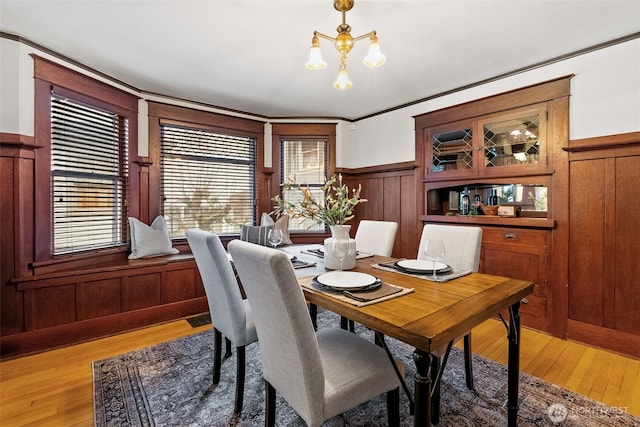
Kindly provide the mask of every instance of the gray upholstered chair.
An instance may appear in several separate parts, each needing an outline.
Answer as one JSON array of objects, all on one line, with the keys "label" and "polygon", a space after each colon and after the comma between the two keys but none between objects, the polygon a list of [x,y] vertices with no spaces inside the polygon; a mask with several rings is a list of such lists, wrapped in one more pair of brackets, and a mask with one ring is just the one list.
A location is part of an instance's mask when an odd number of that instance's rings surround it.
[{"label": "gray upholstered chair", "polygon": [[[480,258],[482,237],[482,229],[479,227],[450,225],[426,224],[423,229],[417,259],[426,259],[423,250],[426,239],[439,239],[443,241],[445,246],[445,258],[443,262],[455,269],[478,271]],[[464,337],[465,374],[467,387],[470,389],[474,389],[473,380],[471,346],[471,333],[469,332]]]},{"label": "gray upholstered chair", "polygon": [[283,252],[238,240],[229,242],[228,248],[248,298],[253,306],[260,346],[266,390],[265,425],[271,426],[275,425],[276,390],[302,418],[311,427],[320,426],[325,421],[386,392],[389,424],[395,426],[399,425],[399,380],[387,355],[383,349],[357,335],[338,328],[324,328],[315,333],[305,302],[304,296],[288,257]]},{"label": "gray upholstered chair", "polygon": [[230,355],[230,342],[236,347],[236,392],[234,413],[241,413],[243,401],[245,370],[245,346],[258,340],[251,308],[247,300],[243,299],[236,276],[227,254],[219,238],[216,234],[197,229],[189,229],[186,233],[187,239],[190,246],[203,282],[207,298],[214,331],[214,361],[213,384],[217,385],[220,379],[222,335],[224,335],[227,345],[227,352],[226,356]]},{"label": "gray upholstered chair", "polygon": [[361,252],[384,256],[391,256],[393,249],[398,226],[397,222],[366,220],[360,220],[355,236],[356,244],[356,249]]}]

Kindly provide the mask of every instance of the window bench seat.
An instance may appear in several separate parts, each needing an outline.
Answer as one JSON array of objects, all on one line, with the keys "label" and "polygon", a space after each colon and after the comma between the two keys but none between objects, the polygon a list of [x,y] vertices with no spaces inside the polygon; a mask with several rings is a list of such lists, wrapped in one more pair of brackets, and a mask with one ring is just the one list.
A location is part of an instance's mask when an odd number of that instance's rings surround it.
[{"label": "window bench seat", "polygon": [[110,335],[207,311],[208,307],[202,282],[197,270],[195,260],[191,252],[179,254],[132,260],[107,257],[103,261],[97,260],[90,264],[56,271],[49,271],[29,276],[12,279],[8,286],[15,286],[17,291],[22,294],[24,321],[24,331],[2,337],[1,352],[3,358],[55,348]]}]

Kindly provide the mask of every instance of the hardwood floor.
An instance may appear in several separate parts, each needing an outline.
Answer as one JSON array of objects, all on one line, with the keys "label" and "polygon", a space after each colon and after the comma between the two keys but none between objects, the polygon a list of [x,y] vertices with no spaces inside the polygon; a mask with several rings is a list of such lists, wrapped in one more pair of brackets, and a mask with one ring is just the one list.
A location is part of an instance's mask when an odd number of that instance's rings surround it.
[{"label": "hardwood floor", "polygon": [[[92,362],[126,352],[208,329],[210,325],[192,328],[184,319],[115,336],[34,355],[0,362],[0,426],[88,426],[93,424]],[[539,332],[522,328],[521,370],[560,386],[640,416],[640,361],[625,357],[577,343],[558,339]],[[488,320],[473,330],[473,352],[506,365],[507,350],[506,331],[498,320]]]}]

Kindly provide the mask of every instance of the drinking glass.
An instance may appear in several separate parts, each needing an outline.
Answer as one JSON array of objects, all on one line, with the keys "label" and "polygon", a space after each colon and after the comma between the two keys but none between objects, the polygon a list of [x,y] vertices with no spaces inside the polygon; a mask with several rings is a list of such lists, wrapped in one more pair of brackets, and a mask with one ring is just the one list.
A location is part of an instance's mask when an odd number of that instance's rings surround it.
[{"label": "drinking glass", "polygon": [[268,240],[271,245],[272,245],[274,249],[276,249],[278,245],[282,243],[283,238],[283,234],[282,230],[274,228],[270,230],[269,231],[268,236]]},{"label": "drinking glass", "polygon": [[426,239],[423,250],[424,252],[425,258],[433,263],[432,277],[435,281],[436,278],[436,262],[444,261],[445,255],[445,249],[444,242],[439,239]]},{"label": "drinking glass", "polygon": [[343,269],[343,262],[352,252],[351,243],[349,239],[334,239],[332,242],[332,249],[334,256],[338,258],[340,262],[340,271],[344,270]]}]

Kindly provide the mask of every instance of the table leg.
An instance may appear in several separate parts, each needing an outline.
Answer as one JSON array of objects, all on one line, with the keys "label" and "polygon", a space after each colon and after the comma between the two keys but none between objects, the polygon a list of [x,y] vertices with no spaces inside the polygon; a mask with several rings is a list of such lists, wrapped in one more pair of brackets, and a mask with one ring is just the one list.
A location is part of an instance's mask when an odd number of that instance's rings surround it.
[{"label": "table leg", "polygon": [[416,372],[414,376],[414,398],[415,406],[414,427],[431,426],[431,387],[432,383],[430,370],[432,366],[434,355],[420,350],[415,349],[413,357],[416,367]]},{"label": "table leg", "polygon": [[431,409],[431,420],[432,424],[438,424],[440,419],[440,387],[441,381],[438,381],[437,378],[440,373],[441,366],[440,361],[440,357],[433,356],[431,364],[431,371],[430,369],[431,376],[435,376],[435,386],[432,380],[431,403],[430,407]]},{"label": "table leg", "polygon": [[508,351],[508,400],[507,404],[508,410],[508,427],[514,427],[517,425],[517,417],[519,402],[518,403],[519,380],[519,359],[521,335],[519,307],[520,309],[520,301],[509,307],[509,316],[510,314],[508,337],[509,342]]}]

